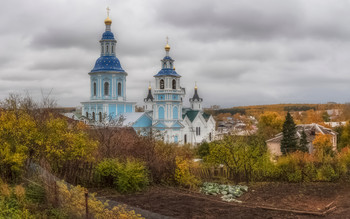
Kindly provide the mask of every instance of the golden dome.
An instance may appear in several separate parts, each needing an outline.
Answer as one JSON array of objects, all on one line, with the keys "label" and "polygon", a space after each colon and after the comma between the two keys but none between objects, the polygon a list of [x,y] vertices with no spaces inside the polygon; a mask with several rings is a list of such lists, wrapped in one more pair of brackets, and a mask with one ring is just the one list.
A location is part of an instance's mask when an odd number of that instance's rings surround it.
[{"label": "golden dome", "polygon": [[169,47],[168,42],[165,47],[165,50],[168,51],[170,50],[170,45]]},{"label": "golden dome", "polygon": [[111,25],[112,21],[109,17],[109,16],[105,19],[104,23],[107,25]]}]

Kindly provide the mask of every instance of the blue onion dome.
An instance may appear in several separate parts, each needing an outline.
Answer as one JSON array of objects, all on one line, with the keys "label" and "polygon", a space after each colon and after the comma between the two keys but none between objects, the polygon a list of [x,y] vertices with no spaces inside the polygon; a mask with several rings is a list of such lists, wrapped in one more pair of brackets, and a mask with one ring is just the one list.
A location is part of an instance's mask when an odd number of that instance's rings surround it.
[{"label": "blue onion dome", "polygon": [[125,72],[122,68],[120,62],[118,58],[114,56],[101,56],[101,57],[97,59],[94,68],[90,71],[93,72],[101,72],[110,71]]},{"label": "blue onion dome", "polygon": [[158,74],[154,76],[156,77],[161,76],[169,76],[182,77],[175,71],[175,67],[174,69],[164,69],[166,68],[162,69],[157,73]]},{"label": "blue onion dome", "polygon": [[110,39],[114,40],[115,38],[114,39],[114,34],[110,31],[105,31],[102,36],[102,40]]},{"label": "blue onion dome", "polygon": [[166,56],[162,59],[165,60],[173,60],[170,56]]}]

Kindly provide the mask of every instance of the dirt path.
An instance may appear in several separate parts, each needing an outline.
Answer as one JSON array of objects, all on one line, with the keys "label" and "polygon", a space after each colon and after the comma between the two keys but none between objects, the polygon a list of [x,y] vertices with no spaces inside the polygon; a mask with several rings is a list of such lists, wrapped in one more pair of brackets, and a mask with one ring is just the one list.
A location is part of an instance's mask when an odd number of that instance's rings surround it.
[{"label": "dirt path", "polygon": [[153,187],[143,193],[128,195],[114,195],[106,196],[106,198],[132,206],[162,215],[177,218],[277,218],[324,218],[317,215],[296,213],[278,210],[272,210],[267,208],[273,208],[321,213],[326,210],[326,206],[330,204],[337,207],[334,212],[326,216],[326,218],[350,218],[350,186],[341,184],[323,183],[298,184],[276,183],[260,184],[250,185],[250,191],[241,197],[242,205],[239,204],[222,202],[219,197],[209,196],[180,189],[164,187]]}]

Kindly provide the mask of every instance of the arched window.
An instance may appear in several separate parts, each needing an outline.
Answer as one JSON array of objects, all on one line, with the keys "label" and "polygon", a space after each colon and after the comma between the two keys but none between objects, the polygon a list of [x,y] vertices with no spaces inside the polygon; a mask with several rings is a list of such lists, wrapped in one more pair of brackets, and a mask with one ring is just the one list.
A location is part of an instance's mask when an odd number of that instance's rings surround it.
[{"label": "arched window", "polygon": [[121,96],[121,83],[119,81],[118,86],[118,96]]},{"label": "arched window", "polygon": [[86,118],[89,118],[89,114],[90,113],[86,112]]},{"label": "arched window", "polygon": [[209,141],[213,140],[212,139],[212,133],[210,131],[209,136]]},{"label": "arched window", "polygon": [[104,45],[102,43],[101,50],[103,54],[104,52]]},{"label": "arched window", "polygon": [[178,108],[175,106],[173,109],[173,119],[178,119]]},{"label": "arched window", "polygon": [[164,89],[164,80],[162,78],[160,81],[160,89]]},{"label": "arched window", "polygon": [[109,47],[107,43],[106,48],[106,53],[109,53]]},{"label": "arched window", "polygon": [[93,95],[96,96],[97,90],[96,86],[96,82],[94,82],[93,85]]},{"label": "arched window", "polygon": [[107,96],[109,95],[109,84],[110,83],[106,82],[104,84],[104,95]]},{"label": "arched window", "polygon": [[159,119],[164,119],[164,108],[163,107],[159,107],[158,111],[158,115]]},{"label": "arched window", "polygon": [[95,112],[92,112],[92,120],[95,121]]},{"label": "arched window", "polygon": [[112,45],[112,53],[114,53],[114,45]]},{"label": "arched window", "polygon": [[172,81],[172,89],[176,89],[176,80],[174,78]]},{"label": "arched window", "polygon": [[99,122],[102,122],[102,112],[99,112]]},{"label": "arched window", "polygon": [[184,137],[184,143],[187,144],[187,134],[185,134]]}]

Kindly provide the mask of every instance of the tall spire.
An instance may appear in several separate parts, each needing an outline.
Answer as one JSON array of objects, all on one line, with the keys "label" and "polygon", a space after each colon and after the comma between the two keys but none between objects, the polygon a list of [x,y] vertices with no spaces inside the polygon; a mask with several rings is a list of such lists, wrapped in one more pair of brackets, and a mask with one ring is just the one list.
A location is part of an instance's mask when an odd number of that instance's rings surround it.
[{"label": "tall spire", "polygon": [[198,91],[197,82],[195,82],[194,93],[193,97],[191,99],[190,97],[190,102],[195,101],[202,101],[203,99],[199,97],[198,93],[197,89]]},{"label": "tall spire", "polygon": [[151,89],[151,82],[149,82],[148,93],[147,97],[143,100],[146,102],[147,101],[153,101],[154,100]]},{"label": "tall spire", "polygon": [[170,47],[168,43],[169,39],[168,35],[166,38],[166,47],[165,45],[166,56],[169,56]]},{"label": "tall spire", "polygon": [[106,8],[107,12],[107,17],[104,22],[106,25],[106,31],[110,31],[110,27],[112,23],[112,21],[109,17],[109,13],[110,9],[109,7]]}]

